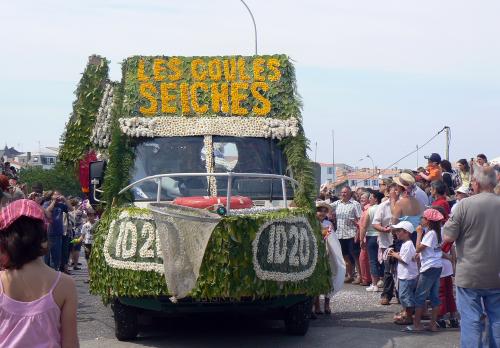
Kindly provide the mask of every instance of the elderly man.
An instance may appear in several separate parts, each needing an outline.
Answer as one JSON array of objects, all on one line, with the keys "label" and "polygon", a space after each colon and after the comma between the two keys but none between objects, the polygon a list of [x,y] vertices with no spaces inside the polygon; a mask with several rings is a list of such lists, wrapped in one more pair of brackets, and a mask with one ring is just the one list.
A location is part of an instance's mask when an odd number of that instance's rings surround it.
[{"label": "elderly man", "polygon": [[493,190],[497,182],[494,170],[490,167],[483,167],[475,170],[472,181],[473,190],[478,194],[462,200],[444,227],[444,241],[449,242],[456,241],[457,251],[457,267],[456,278],[458,307],[461,315],[461,348],[481,347],[482,324],[481,317],[485,311],[489,324],[489,331],[490,347],[500,347],[500,257],[500,197],[494,194]]},{"label": "elderly man", "polygon": [[357,224],[362,212],[361,205],[352,198],[352,190],[348,187],[344,187],[341,191],[341,199],[331,204],[336,217],[336,222],[337,228],[336,232],[338,237],[346,264],[347,272],[346,282],[352,282],[354,279],[355,257],[354,250],[354,240],[357,233]]}]

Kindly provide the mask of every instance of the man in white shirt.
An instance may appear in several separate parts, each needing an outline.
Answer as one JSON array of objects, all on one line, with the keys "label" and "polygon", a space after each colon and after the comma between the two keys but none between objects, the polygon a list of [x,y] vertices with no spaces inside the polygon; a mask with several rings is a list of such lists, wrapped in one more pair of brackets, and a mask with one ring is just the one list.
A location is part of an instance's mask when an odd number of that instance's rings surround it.
[{"label": "man in white shirt", "polygon": [[352,198],[352,192],[350,187],[344,187],[341,192],[341,199],[333,203],[332,206],[336,217],[337,225],[336,233],[340,242],[347,269],[348,277],[346,278],[346,282],[352,282],[354,279],[355,257],[354,250],[354,239],[357,233],[358,223],[362,212],[360,204]]}]

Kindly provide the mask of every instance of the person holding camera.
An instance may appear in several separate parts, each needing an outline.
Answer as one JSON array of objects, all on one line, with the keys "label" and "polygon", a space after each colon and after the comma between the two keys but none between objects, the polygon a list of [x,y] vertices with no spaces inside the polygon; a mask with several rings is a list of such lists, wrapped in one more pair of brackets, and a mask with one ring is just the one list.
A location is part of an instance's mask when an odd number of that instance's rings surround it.
[{"label": "person holding camera", "polygon": [[64,213],[68,213],[72,209],[71,206],[64,196],[58,191],[53,191],[50,196],[50,200],[46,201],[43,205],[47,219],[49,220],[48,235],[49,247],[49,251],[45,256],[45,263],[57,271],[61,268],[62,258],[62,243],[64,231]]}]

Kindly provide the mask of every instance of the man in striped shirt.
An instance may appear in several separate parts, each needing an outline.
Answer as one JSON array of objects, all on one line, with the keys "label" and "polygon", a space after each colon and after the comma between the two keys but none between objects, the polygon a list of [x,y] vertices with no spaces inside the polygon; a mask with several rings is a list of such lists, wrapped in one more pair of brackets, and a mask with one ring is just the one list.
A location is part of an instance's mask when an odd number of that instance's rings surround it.
[{"label": "man in striped shirt", "polygon": [[344,259],[346,263],[347,275],[346,282],[352,282],[354,279],[355,259],[354,248],[354,240],[358,231],[358,227],[357,223],[361,216],[362,212],[361,205],[352,198],[352,192],[350,187],[344,187],[341,192],[341,199],[332,204],[333,211],[335,212],[337,229],[336,233],[340,242]]}]

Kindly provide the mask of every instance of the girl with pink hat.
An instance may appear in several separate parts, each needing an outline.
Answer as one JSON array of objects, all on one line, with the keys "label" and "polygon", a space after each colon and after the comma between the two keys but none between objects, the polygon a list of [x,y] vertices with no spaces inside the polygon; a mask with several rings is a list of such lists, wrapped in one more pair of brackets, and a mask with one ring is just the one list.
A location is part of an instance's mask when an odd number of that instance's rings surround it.
[{"label": "girl with pink hat", "polygon": [[44,263],[43,257],[48,251],[48,239],[46,230],[44,210],[33,200],[21,199],[10,204],[0,211],[0,271],[0,338],[0,347],[4,348],[25,347],[78,347],[76,316],[77,307],[76,286],[72,278],[60,272],[56,272]]},{"label": "girl with pink hat", "polygon": [[[432,307],[431,322],[429,328],[430,331],[437,331],[437,318],[441,303],[439,296],[440,277],[442,269],[442,251],[440,245],[442,241],[441,234],[441,225],[440,221],[444,219],[443,215],[438,211],[434,209],[426,209],[423,213],[421,220],[421,224],[416,228],[417,233],[416,252],[420,254],[421,265],[419,278],[415,292],[415,313],[413,326],[409,326],[403,331],[410,332],[420,332],[424,330],[421,320],[425,305],[426,299],[430,300]],[[424,235],[424,227],[427,231]]]}]

